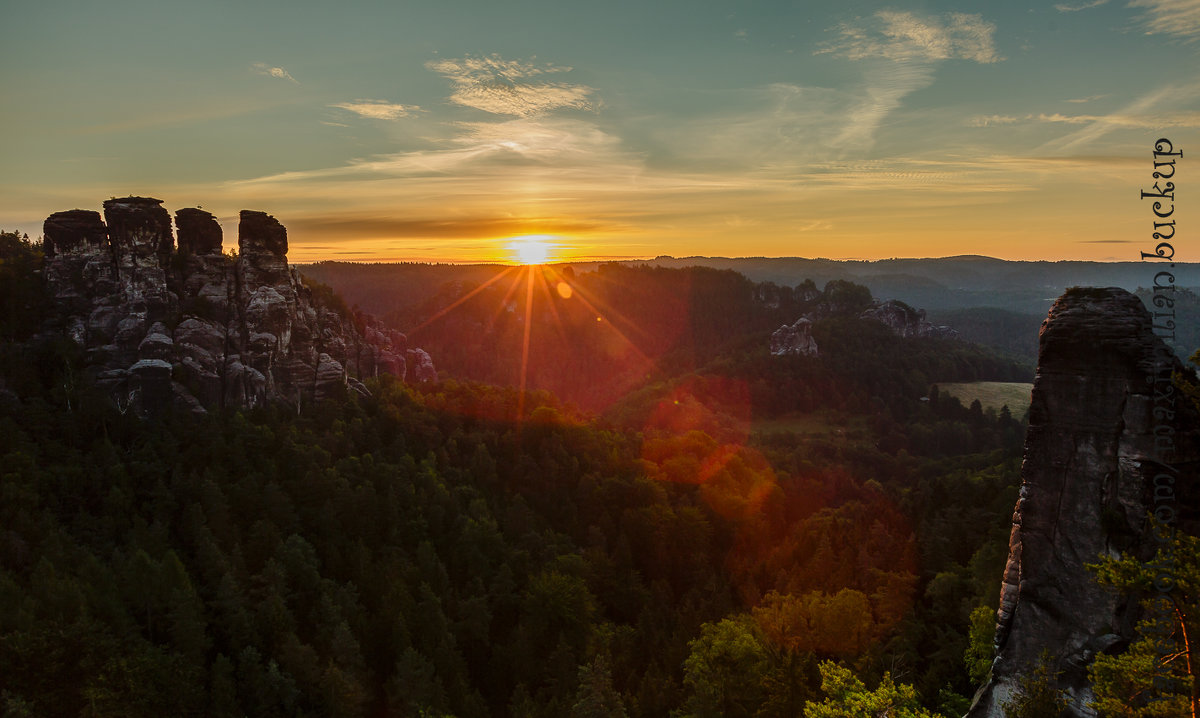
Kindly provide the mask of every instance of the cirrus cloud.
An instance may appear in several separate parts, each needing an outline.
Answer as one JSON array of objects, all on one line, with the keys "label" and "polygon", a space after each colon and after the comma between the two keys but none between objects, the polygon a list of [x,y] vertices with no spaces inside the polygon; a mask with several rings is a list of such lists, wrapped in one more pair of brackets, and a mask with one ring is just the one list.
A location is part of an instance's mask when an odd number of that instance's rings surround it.
[{"label": "cirrus cloud", "polygon": [[380,100],[360,99],[355,101],[334,104],[330,107],[346,110],[365,118],[383,120],[395,120],[409,116],[422,110],[419,106],[398,104]]},{"label": "cirrus cloud", "polygon": [[1192,39],[1200,35],[1200,0],[1132,0],[1127,7],[1145,8],[1146,11],[1142,18],[1147,34],[1163,34]]},{"label": "cirrus cloud", "polygon": [[572,68],[514,60],[505,60],[496,54],[485,57],[469,57],[426,62],[427,68],[444,76],[453,83],[454,89],[450,99],[454,103],[496,114],[529,118],[544,114],[552,110],[565,108],[595,110],[595,105],[591,99],[594,89],[584,85],[532,79],[546,75],[569,72]]},{"label": "cirrus cloud", "polygon": [[1063,3],[1053,6],[1061,13],[1066,13],[1077,12],[1101,6],[1107,3],[1109,0],[1094,0],[1072,5]]},{"label": "cirrus cloud", "polygon": [[979,14],[951,13],[943,17],[920,17],[910,12],[883,10],[875,13],[871,20],[860,24],[843,23],[837,27],[840,37],[825,44],[816,54],[833,54],[855,60],[874,58],[933,61],[952,59],[964,59],[986,64],[994,63],[1003,59],[997,52],[994,45],[995,24],[985,21]]}]

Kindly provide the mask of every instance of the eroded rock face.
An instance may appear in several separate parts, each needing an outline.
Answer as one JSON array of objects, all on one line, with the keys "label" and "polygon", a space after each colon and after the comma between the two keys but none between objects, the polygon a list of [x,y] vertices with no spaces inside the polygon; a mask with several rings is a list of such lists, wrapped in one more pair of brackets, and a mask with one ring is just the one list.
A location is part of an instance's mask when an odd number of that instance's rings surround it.
[{"label": "eroded rock face", "polygon": [[198,208],[183,208],[175,212],[175,222],[178,233],[178,248],[180,253],[186,255],[197,254],[204,255],[221,253],[223,240],[222,231],[218,222],[212,214]]},{"label": "eroded rock face", "polygon": [[[1022,681],[1045,656],[1071,702],[1069,716],[1095,716],[1087,670],[1097,652],[1122,650],[1132,637],[1138,616],[1138,597],[1120,595],[1098,584],[1086,566],[1105,554],[1130,553],[1149,559],[1155,547],[1147,518],[1164,496],[1154,494],[1154,477],[1166,472],[1172,476],[1170,499],[1184,528],[1194,529],[1200,468],[1200,418],[1183,397],[1173,404],[1174,416],[1153,413],[1170,387],[1169,374],[1180,363],[1152,330],[1151,317],[1137,298],[1122,289],[1071,289],[1055,303],[1041,329],[1039,358],[1022,469],[1022,485],[1014,513],[1009,558],[1004,574],[996,638],[997,653],[989,682],[981,689],[968,716],[999,718]],[[1171,437],[1169,452],[1161,439]]]},{"label": "eroded rock face", "polygon": [[44,223],[44,250],[47,256],[69,254],[76,251],[94,251],[96,247],[107,244],[108,230],[97,211],[76,209],[52,214]]},{"label": "eroded rock face", "polygon": [[954,338],[958,336],[957,332],[949,327],[935,326],[926,320],[926,312],[922,309],[915,309],[897,300],[890,300],[883,302],[878,302],[861,314],[861,318],[873,319],[882,323],[901,337],[941,337]]},{"label": "eroded rock face", "polygon": [[771,354],[776,356],[793,355],[818,356],[818,346],[811,333],[812,320],[802,317],[793,324],[782,326],[772,334],[770,341],[770,348]]},{"label": "eroded rock face", "polygon": [[169,255],[174,247],[170,215],[161,206],[162,200],[139,197],[118,198],[104,201],[104,211],[111,244],[117,254],[130,253],[140,257],[148,257],[154,255]]},{"label": "eroded rock face", "polygon": [[[222,254],[222,231],[214,216],[197,208],[178,210],[179,252],[175,251],[170,218],[158,199],[131,197],[105,201],[106,224],[95,211],[79,210],[55,213],[45,221],[47,284],[59,308],[55,327],[84,347],[90,371],[120,406],[152,413],[173,406],[196,411],[224,406],[247,407],[274,400],[295,404],[334,396],[348,389],[366,391],[353,377],[367,378],[383,373],[435,381],[433,362],[423,350],[409,350],[404,335],[365,315],[350,316],[318,298],[287,261],[287,231],[274,217],[262,212],[241,212],[237,259]],[[409,355],[416,370],[407,372]]]}]

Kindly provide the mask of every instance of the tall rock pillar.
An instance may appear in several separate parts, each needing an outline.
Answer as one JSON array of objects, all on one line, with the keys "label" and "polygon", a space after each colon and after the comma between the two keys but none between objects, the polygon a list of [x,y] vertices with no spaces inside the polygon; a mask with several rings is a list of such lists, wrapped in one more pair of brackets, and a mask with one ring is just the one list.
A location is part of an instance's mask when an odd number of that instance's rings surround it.
[{"label": "tall rock pillar", "polygon": [[[1131,553],[1148,559],[1154,548],[1148,517],[1155,507],[1154,477],[1168,470],[1176,478],[1174,500],[1180,521],[1193,522],[1185,507],[1197,506],[1196,486],[1200,463],[1200,418],[1181,396],[1171,416],[1156,413],[1156,395],[1169,390],[1170,382],[1158,381],[1180,363],[1153,331],[1151,317],[1138,298],[1121,289],[1072,288],[1056,301],[1041,329],[1039,358],[1022,469],[1022,484],[1013,519],[1009,559],[1004,573],[996,638],[996,657],[988,683],[979,691],[969,718],[999,718],[1022,682],[1045,659],[1070,701],[1069,716],[1094,716],[1088,669],[1098,651],[1121,651],[1132,638],[1139,611],[1139,600],[1100,585],[1086,566],[1109,554]],[[1171,435],[1171,451],[1165,452],[1160,437]]]}]

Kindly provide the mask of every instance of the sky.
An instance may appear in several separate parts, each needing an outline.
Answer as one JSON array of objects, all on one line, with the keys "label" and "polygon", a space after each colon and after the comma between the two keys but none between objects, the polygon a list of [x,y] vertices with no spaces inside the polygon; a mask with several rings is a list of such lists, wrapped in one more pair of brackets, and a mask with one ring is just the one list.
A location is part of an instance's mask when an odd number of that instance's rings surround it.
[{"label": "sky", "polygon": [[1153,142],[1164,136],[1185,152],[1177,167],[1177,258],[1196,262],[1200,246],[1190,229],[1200,223],[1200,0],[1066,0],[1062,2],[714,2],[703,0],[645,2],[272,1],[0,0],[0,90],[5,101],[0,116],[0,229],[39,234],[46,215],[66,208],[98,209],[109,196],[159,197],[170,211],[196,205],[216,214],[233,249],[239,209],[269,211],[288,228],[291,261],[512,261],[513,236],[541,235],[555,260],[673,256],[790,256],[869,259],[979,254],[1009,259],[1135,260],[1154,245],[1151,207],[1139,194],[1151,184]]}]

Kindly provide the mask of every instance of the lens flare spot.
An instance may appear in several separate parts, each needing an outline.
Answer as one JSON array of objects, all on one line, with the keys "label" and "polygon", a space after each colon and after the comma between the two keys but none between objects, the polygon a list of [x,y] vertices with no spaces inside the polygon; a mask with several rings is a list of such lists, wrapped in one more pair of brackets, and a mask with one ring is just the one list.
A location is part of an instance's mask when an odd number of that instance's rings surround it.
[{"label": "lens flare spot", "polygon": [[556,290],[559,296],[564,299],[570,299],[573,294],[572,288],[565,282],[559,281],[556,286]]}]

